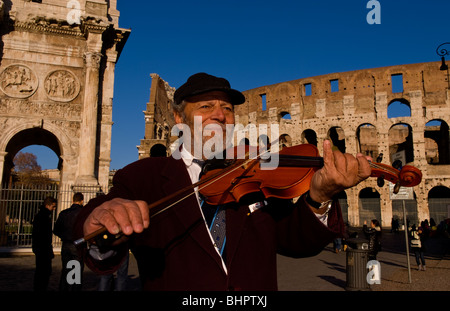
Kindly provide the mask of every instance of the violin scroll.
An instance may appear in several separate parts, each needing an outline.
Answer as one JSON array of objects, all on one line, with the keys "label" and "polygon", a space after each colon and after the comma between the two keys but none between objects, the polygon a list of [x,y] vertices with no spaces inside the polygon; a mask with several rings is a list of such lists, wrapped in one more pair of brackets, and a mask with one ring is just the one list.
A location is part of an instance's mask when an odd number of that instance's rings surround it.
[{"label": "violin scroll", "polygon": [[401,186],[408,187],[413,187],[421,183],[422,178],[422,174],[420,170],[415,167],[407,165],[404,165],[400,171],[399,176],[399,181]]},{"label": "violin scroll", "polygon": [[387,180],[395,184],[394,193],[398,193],[400,187],[413,187],[421,183],[422,178],[422,174],[420,170],[415,167],[408,165],[403,166],[399,169],[380,163],[374,163],[370,163],[372,170],[371,177],[377,177],[377,183],[379,187],[383,186],[384,182],[382,181]]}]

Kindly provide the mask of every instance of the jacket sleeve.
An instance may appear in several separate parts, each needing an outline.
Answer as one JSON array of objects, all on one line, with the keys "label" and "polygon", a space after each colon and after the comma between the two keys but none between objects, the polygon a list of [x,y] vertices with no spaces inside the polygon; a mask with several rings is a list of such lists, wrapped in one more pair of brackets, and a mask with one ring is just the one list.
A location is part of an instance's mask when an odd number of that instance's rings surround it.
[{"label": "jacket sleeve", "polygon": [[35,217],[33,221],[32,236],[32,252],[36,254],[42,251],[43,246],[42,239],[42,222],[40,219],[40,215],[38,212]]},{"label": "jacket sleeve", "polygon": [[[75,239],[83,238],[83,226],[86,219],[93,210],[105,202],[117,198],[132,200],[142,200],[148,203],[154,202],[156,198],[160,195],[158,191],[149,191],[149,189],[157,189],[160,184],[160,170],[173,164],[184,165],[182,161],[177,161],[169,157],[164,157],[158,158],[147,158],[136,161],[117,171],[113,179],[113,186],[106,195],[102,195],[90,200],[78,213],[74,228],[74,235]],[[112,250],[113,255],[103,260],[96,259],[89,254],[86,244],[81,248],[88,267],[95,272],[101,274],[108,274],[118,269],[129,251],[130,241],[120,243],[112,239],[115,245],[103,246],[101,251],[110,254]]]},{"label": "jacket sleeve", "polygon": [[32,239],[32,249],[33,253],[38,254],[44,255],[53,256],[52,238],[51,223],[48,218],[48,215],[42,212],[38,212],[33,220]]},{"label": "jacket sleeve", "polygon": [[63,240],[64,240],[63,236],[64,228],[64,211],[61,211],[56,221],[53,229],[53,233],[57,236]]},{"label": "jacket sleeve", "polygon": [[[102,245],[100,249],[96,247],[90,249],[91,244],[88,241],[78,246],[78,250],[83,257],[87,266],[94,272],[98,274],[110,274],[116,271],[120,266],[126,255],[129,250],[126,242],[115,245],[108,244],[106,245]],[[108,194],[100,196],[90,200],[79,212],[76,219],[73,231],[74,240],[80,239],[84,236],[83,229],[84,223],[92,211],[103,203],[118,197],[126,199],[131,199],[131,194],[127,192],[127,189],[120,184],[120,171],[118,171],[114,178],[114,186]],[[93,256],[90,254],[96,254]]]},{"label": "jacket sleeve", "polygon": [[314,256],[321,252],[323,248],[336,238],[343,237],[345,228],[339,203],[335,199],[328,214],[327,225],[325,225],[318,219],[317,215],[312,212],[308,204],[305,202],[304,197],[300,197],[295,204],[292,204],[286,216],[281,218],[277,223],[277,234],[278,252],[279,254],[296,258]]}]

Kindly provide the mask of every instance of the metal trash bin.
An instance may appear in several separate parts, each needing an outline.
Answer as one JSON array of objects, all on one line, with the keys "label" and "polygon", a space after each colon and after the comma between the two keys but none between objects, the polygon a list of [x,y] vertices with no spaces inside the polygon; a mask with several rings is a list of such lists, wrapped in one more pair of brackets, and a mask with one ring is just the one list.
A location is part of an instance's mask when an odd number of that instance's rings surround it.
[{"label": "metal trash bin", "polygon": [[367,277],[368,271],[367,267],[368,259],[368,247],[367,240],[361,239],[350,239],[346,241],[349,246],[346,251],[346,285],[345,289],[349,291],[363,291],[370,290],[370,287],[367,281]]},{"label": "metal trash bin", "polygon": [[355,249],[368,250],[368,245],[369,241],[367,239],[359,238],[351,238],[346,240],[346,243],[350,248]]}]

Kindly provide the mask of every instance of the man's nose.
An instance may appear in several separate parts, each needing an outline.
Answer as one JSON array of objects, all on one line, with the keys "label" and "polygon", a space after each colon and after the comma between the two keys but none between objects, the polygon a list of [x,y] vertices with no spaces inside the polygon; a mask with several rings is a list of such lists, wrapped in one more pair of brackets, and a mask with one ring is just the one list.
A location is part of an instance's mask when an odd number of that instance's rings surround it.
[{"label": "man's nose", "polygon": [[215,105],[212,113],[210,117],[210,118],[221,122],[225,121],[226,118],[222,107],[219,105]]}]

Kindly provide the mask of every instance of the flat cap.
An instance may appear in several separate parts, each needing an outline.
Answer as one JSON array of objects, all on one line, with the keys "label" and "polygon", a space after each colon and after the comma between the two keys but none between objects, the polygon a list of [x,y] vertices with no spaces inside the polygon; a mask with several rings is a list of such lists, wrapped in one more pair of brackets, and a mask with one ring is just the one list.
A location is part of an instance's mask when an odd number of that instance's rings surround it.
[{"label": "flat cap", "polygon": [[187,81],[175,91],[174,96],[174,102],[177,106],[185,99],[194,95],[198,95],[212,91],[222,91],[228,94],[233,105],[239,105],[245,102],[245,96],[241,92],[231,88],[230,84],[227,80],[223,78],[217,77],[204,73],[198,73],[189,77]]}]

